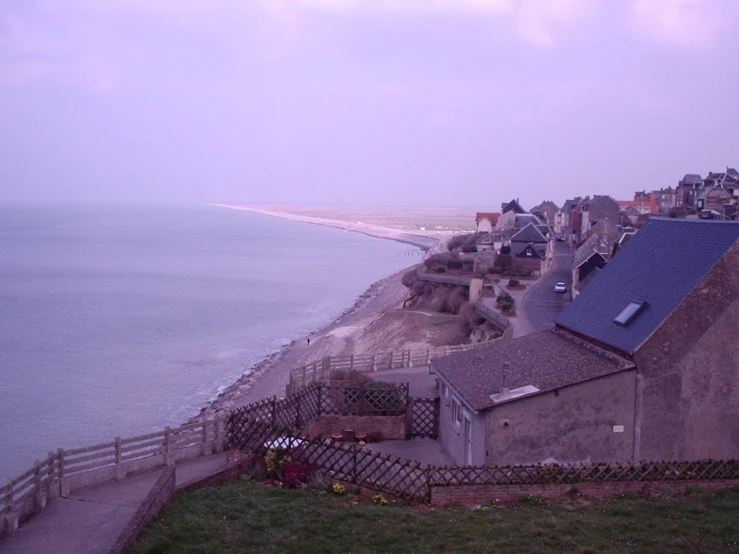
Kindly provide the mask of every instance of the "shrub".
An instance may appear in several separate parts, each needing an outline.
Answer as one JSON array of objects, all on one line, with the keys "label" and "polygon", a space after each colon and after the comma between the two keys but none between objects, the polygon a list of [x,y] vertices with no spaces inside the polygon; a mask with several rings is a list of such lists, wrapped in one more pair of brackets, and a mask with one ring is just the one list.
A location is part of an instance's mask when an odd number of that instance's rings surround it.
[{"label": "shrub", "polygon": [[478,248],[474,245],[466,245],[461,248],[463,253],[476,253]]},{"label": "shrub", "polygon": [[498,295],[496,299],[497,303],[508,302],[508,301],[512,302],[513,300],[510,294],[505,292],[502,292],[502,293]]},{"label": "shrub", "polygon": [[373,503],[378,504],[376,505],[384,506],[388,504],[388,503],[387,499],[383,496],[378,494],[379,495],[374,495],[372,498]]},{"label": "shrub", "polygon": [[344,495],[346,491],[342,484],[338,483],[334,483],[332,487],[332,491],[337,495],[342,496]]},{"label": "shrub", "polygon": [[412,288],[416,284],[417,280],[417,276],[416,269],[414,268],[405,273],[402,277],[401,281],[404,286],[408,288]]},{"label": "shrub", "polygon": [[375,382],[367,374],[354,370],[335,369],[330,371],[329,379],[339,381],[348,381],[356,383],[370,383]]},{"label": "shrub", "polygon": [[291,462],[284,466],[280,471],[280,479],[284,488],[295,488],[308,485],[314,472],[317,470],[316,466],[314,466],[300,462]]},{"label": "shrub", "polygon": [[435,273],[445,273],[447,268],[444,266],[437,266],[435,271],[437,272]]},{"label": "shrub", "polygon": [[506,301],[499,304],[501,311],[505,312],[509,312],[512,311],[513,307],[513,303],[511,302]]},{"label": "shrub", "polygon": [[268,451],[265,457],[266,468],[268,477],[269,476],[277,475],[279,471],[289,464],[292,460],[287,450],[283,448],[275,448]]},{"label": "shrub", "polygon": [[520,286],[520,282],[518,280],[514,279],[510,279],[508,282],[508,286],[511,287],[516,287]]},{"label": "shrub", "polygon": [[466,287],[456,287],[449,296],[446,303],[446,311],[453,314],[458,314],[461,307],[468,299],[468,292]]}]

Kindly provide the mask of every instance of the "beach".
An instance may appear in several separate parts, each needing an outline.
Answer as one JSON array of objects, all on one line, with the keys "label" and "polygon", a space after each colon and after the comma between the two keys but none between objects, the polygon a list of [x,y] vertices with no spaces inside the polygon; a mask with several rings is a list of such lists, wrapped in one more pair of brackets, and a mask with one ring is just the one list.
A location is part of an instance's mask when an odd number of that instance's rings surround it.
[{"label": "beach", "polygon": [[[306,336],[297,338],[254,366],[233,384],[224,389],[212,403],[192,420],[212,416],[216,413],[233,409],[268,397],[284,395],[290,371],[328,356],[337,356],[405,348],[421,348],[438,345],[438,341],[450,335],[443,327],[450,328],[454,325],[454,317],[443,322],[441,333],[429,334],[423,327],[423,321],[429,318],[424,314],[401,314],[402,318],[395,317],[407,296],[407,289],[401,282],[403,270],[374,283],[356,301],[354,305],[346,310],[334,322]],[[343,210],[339,208],[303,208],[304,213],[274,206],[246,206],[217,204],[221,208],[245,211],[302,222],[333,227],[381,238],[408,243],[428,251],[435,251],[443,247],[450,236],[464,229],[464,214],[459,214],[458,223],[452,224],[460,229],[446,229],[415,233],[407,217],[402,224],[391,227],[372,222],[357,221],[356,217],[373,218],[373,212],[369,210],[363,212]],[[409,256],[409,268],[422,261],[422,256]],[[374,215],[376,221],[384,221],[380,216]]]}]

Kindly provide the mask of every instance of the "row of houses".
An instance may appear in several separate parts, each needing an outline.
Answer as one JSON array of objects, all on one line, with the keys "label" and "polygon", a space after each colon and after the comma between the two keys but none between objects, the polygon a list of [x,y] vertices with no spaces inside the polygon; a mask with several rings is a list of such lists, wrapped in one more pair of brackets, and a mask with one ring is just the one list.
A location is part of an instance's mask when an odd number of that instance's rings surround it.
[{"label": "row of houses", "polygon": [[[434,360],[429,368],[437,375],[441,402],[439,438],[445,450],[458,464],[487,465],[568,462],[617,462],[658,460],[739,459],[739,353],[736,323],[739,319],[739,222],[654,217],[626,241],[621,234],[616,242],[602,238],[613,232],[612,223],[600,218],[594,208],[595,230],[584,242],[593,254],[580,260],[583,273],[588,265],[590,284],[557,316],[555,329]],[[605,265],[596,254],[611,257]]]},{"label": "row of houses", "polygon": [[478,251],[492,250],[498,253],[511,255],[513,268],[523,274],[540,275],[547,272],[553,261],[553,244],[555,233],[552,225],[546,215],[539,211],[526,211],[516,198],[501,205],[501,212],[477,212],[476,217],[477,233],[486,235],[479,240]]}]

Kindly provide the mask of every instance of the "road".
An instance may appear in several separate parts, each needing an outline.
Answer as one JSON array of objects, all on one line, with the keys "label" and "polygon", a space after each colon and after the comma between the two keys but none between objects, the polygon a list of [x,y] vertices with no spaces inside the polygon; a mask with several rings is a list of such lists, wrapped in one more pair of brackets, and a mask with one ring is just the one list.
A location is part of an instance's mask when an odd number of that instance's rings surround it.
[{"label": "road", "polygon": [[569,295],[554,292],[554,285],[558,282],[566,282],[569,292],[571,285],[571,270],[573,258],[573,249],[567,242],[555,241],[554,246],[554,265],[550,272],[545,276],[528,292],[522,303],[523,312],[528,321],[530,326],[535,332],[548,329],[554,327],[554,319],[565,306],[564,297]]}]

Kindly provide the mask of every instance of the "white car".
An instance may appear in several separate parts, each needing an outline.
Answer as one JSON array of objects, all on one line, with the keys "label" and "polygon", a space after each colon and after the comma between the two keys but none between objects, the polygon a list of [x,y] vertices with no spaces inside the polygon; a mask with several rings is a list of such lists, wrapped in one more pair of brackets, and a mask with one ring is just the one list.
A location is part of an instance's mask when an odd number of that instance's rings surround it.
[{"label": "white car", "polygon": [[554,292],[558,293],[562,293],[566,292],[567,288],[565,283],[561,282],[559,282],[555,284],[554,288]]}]

